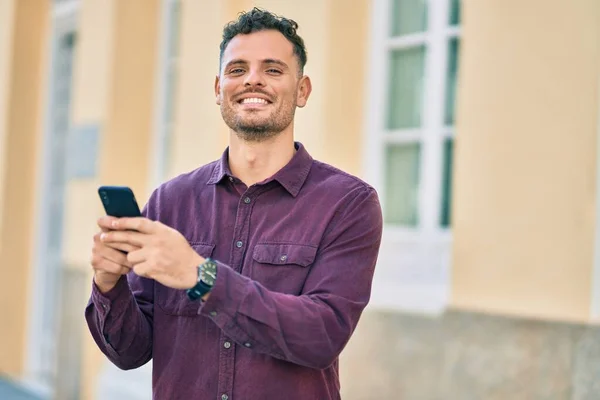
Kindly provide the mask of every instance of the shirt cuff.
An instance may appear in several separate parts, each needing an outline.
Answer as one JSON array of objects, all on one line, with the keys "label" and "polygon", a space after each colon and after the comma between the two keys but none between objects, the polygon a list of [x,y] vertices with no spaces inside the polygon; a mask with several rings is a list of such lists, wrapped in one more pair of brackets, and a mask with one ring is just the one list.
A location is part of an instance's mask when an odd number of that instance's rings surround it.
[{"label": "shirt cuff", "polygon": [[218,326],[223,327],[227,325],[229,321],[236,316],[240,305],[247,292],[247,285],[251,283],[249,279],[238,273],[228,266],[217,261],[217,277],[214,285],[207,300],[202,302],[199,309],[198,314],[206,316],[212,319]]},{"label": "shirt cuff", "polygon": [[104,320],[111,309],[116,313],[124,310],[128,303],[129,297],[129,288],[126,276],[122,275],[119,279],[114,287],[106,293],[102,293],[94,281],[92,284],[92,300],[96,309],[102,320]]}]

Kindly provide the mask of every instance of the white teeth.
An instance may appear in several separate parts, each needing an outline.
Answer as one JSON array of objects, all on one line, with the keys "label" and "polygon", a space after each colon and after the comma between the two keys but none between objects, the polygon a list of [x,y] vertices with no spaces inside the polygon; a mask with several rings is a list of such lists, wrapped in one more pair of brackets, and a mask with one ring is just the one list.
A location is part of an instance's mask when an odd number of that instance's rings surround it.
[{"label": "white teeth", "polygon": [[242,104],[268,104],[268,102],[266,100],[258,98],[247,98],[242,100]]}]

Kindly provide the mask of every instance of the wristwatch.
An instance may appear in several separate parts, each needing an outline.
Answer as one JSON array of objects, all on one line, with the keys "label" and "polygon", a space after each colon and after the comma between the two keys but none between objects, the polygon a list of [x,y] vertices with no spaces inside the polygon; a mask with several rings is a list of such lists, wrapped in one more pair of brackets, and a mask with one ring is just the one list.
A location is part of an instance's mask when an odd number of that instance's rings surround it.
[{"label": "wristwatch", "polygon": [[210,291],[214,285],[216,279],[217,271],[217,263],[210,258],[206,258],[204,262],[197,267],[198,272],[198,276],[196,285],[186,291],[187,295],[190,300],[196,300],[200,298]]}]

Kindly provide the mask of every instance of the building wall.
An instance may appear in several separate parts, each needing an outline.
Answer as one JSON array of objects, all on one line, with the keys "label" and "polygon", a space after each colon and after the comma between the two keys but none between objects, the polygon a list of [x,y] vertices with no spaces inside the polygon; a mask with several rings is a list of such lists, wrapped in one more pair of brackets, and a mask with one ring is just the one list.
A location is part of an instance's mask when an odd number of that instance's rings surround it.
[{"label": "building wall", "polygon": [[449,309],[439,315],[422,315],[374,309],[368,309],[341,359],[342,396],[351,399],[393,398],[562,399],[592,399],[600,396],[597,378],[600,355],[596,345],[599,332],[590,319],[593,286],[597,175],[598,80],[600,68],[600,3],[593,0],[569,2],[487,2],[463,0],[454,180],[452,285]]},{"label": "building wall", "polygon": [[[596,141],[598,114],[598,75],[600,60],[600,4],[593,0],[569,2],[487,2],[463,0],[459,89],[454,184],[452,285],[450,307],[461,310],[438,317],[409,317],[401,311],[384,312],[369,307],[345,354],[341,378],[345,398],[393,397],[400,383],[416,397],[426,395],[426,385],[442,375],[449,390],[463,395],[469,380],[456,371],[497,357],[512,365],[505,353],[528,358],[542,343],[563,345],[566,356],[585,353],[586,344],[574,337],[583,331],[571,322],[589,322],[592,287],[596,179]],[[257,5],[296,19],[308,48],[307,72],[315,87],[307,107],[297,111],[296,135],[314,156],[359,176],[363,175],[363,153],[366,88],[371,78],[366,67],[369,55],[371,0],[356,0],[350,8],[345,1],[229,0],[215,2],[183,1],[172,152],[166,174],[169,178],[217,158],[227,145],[227,133],[214,98],[214,81],[218,68],[218,49],[222,27],[242,10]],[[143,205],[152,189],[151,168],[156,156],[154,144],[161,1],[157,0],[82,0],[78,20],[78,47],[75,64],[72,119],[73,127],[94,126],[99,130],[97,170],[92,176],[68,180],[63,259],[66,269],[86,274],[86,288],[80,306],[82,345],[81,390],[83,399],[94,399],[105,361],[88,334],[82,316],[90,285],[89,248],[97,217],[103,213],[95,190],[99,184],[130,184]],[[0,3],[0,258],[3,268],[0,277],[0,315],[6,316],[0,329],[0,373],[22,376],[27,348],[27,316],[31,309],[31,255],[35,248],[35,227],[40,147],[48,61],[47,44],[49,1],[5,1]],[[596,352],[591,358],[566,367],[562,371],[592,371]],[[571,325],[535,325],[526,318],[568,321]],[[507,345],[489,348],[485,338],[504,335]],[[537,363],[533,368],[540,380],[554,376]],[[416,364],[432,375],[410,375]],[[557,329],[562,333],[545,342],[544,335]],[[515,320],[496,319],[495,314],[511,314]],[[476,336],[468,336],[471,326],[481,327]],[[395,373],[405,374],[412,379],[397,380]],[[445,339],[445,346],[429,347]],[[414,360],[401,365],[393,360]],[[485,394],[485,381],[478,387]],[[519,392],[497,392],[507,396]]]},{"label": "building wall", "polygon": [[[12,57],[2,57],[0,60],[0,160],[3,160],[6,155],[7,120],[10,89],[11,89]],[[0,54],[5,55],[12,55],[13,35],[14,13],[14,1],[6,1],[0,2]],[[5,167],[4,163],[0,163],[0,188],[4,188],[4,177]],[[2,220],[4,209],[3,204],[4,198],[3,191],[0,195],[0,221]],[[2,231],[0,228],[0,252],[2,248]]]},{"label": "building wall", "polygon": [[0,145],[2,165],[0,169],[0,194],[2,207],[0,225],[2,279],[0,279],[0,314],[4,318],[0,328],[0,372],[16,377],[22,373],[25,359],[28,301],[31,266],[31,251],[33,243],[35,177],[38,158],[38,144],[42,122],[42,74],[45,57],[45,34],[48,8],[44,0],[26,2],[4,1],[0,7],[0,79],[0,103],[3,107],[0,117]]},{"label": "building wall", "polygon": [[452,268],[452,306],[460,308],[569,321],[589,320],[592,284],[596,176],[595,172],[598,113],[598,80],[600,68],[600,3],[594,0],[580,0],[568,3],[537,0],[519,3],[464,0],[463,53],[460,62],[460,88],[458,100],[458,137],[456,149],[454,211],[454,241]]}]

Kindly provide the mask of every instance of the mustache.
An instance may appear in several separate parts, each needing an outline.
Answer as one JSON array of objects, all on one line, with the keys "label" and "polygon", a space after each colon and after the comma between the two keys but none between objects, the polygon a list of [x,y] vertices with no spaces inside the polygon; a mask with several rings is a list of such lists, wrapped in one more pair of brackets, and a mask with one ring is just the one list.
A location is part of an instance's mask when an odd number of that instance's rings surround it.
[{"label": "mustache", "polygon": [[268,93],[260,89],[252,89],[250,90],[246,90],[236,95],[234,98],[236,102],[240,100],[240,96],[241,97],[247,94],[260,94],[264,96],[271,102],[273,102],[272,96]]}]

